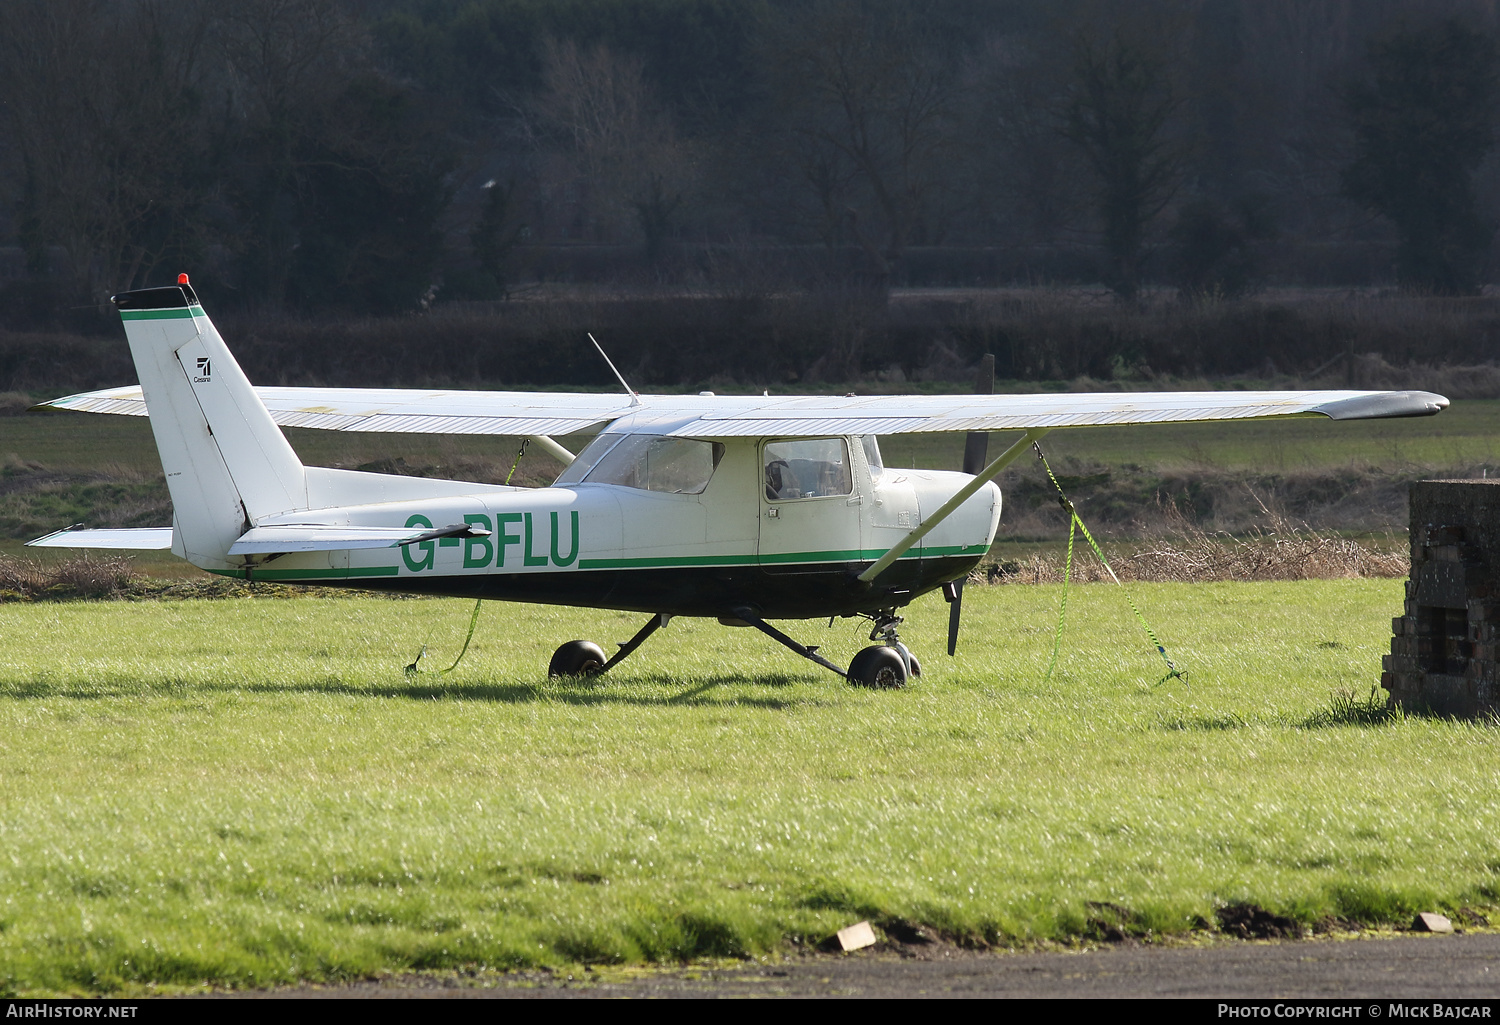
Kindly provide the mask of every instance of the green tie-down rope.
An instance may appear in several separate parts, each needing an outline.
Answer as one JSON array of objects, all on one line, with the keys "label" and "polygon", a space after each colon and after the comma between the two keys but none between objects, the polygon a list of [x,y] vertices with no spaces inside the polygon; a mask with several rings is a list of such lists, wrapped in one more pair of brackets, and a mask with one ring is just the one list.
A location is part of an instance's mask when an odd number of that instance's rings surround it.
[{"label": "green tie-down rope", "polygon": [[1050,680],[1057,665],[1064,624],[1076,533],[1080,531],[1114,582],[1120,586],[1132,611],[1167,666],[1167,672],[1157,683],[1157,687],[1175,678],[1187,683],[1187,673],[1175,666],[1156,634],[1139,610],[1131,595],[1110,566],[1101,549],[1079,516],[1074,506],[1063,491],[1039,444],[1034,442],[1033,448],[1057,492],[1060,504],[1070,519],[1062,599],[1051,659],[1044,680]]},{"label": "green tie-down rope", "polygon": [[[483,599],[477,599],[472,613],[467,635],[462,649],[452,665],[445,669],[435,671],[432,675],[442,675],[452,672],[462,660],[468,649],[475,631]],[[404,668],[407,675],[416,675],[425,671],[419,669],[419,665],[428,650],[424,643],[415,661]]]},{"label": "green tie-down rope", "polygon": [[[442,675],[452,672],[461,662],[469,647],[475,632],[483,599],[476,599],[464,645],[454,663],[446,669],[436,671],[436,675]],[[529,440],[524,438],[504,483],[509,484],[522,458],[527,450]],[[423,672],[418,666],[428,650],[425,643],[414,662],[406,666],[405,671],[407,675],[416,675]]]}]

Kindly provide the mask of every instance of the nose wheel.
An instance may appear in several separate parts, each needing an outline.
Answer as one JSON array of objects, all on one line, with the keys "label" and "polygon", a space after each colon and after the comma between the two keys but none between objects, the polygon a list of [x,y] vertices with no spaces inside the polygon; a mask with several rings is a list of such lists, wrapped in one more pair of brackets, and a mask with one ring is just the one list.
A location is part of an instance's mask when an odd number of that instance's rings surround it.
[{"label": "nose wheel", "polygon": [[857,653],[851,663],[847,675],[851,684],[874,689],[900,689],[906,685],[908,674],[904,660],[894,648],[884,645],[874,645],[863,649]]},{"label": "nose wheel", "polygon": [[899,639],[896,628],[905,620],[890,610],[885,610],[871,617],[873,624],[869,640],[879,642],[858,652],[851,664],[847,676],[852,684],[878,689],[898,689],[904,686],[909,678],[920,678],[922,671],[921,663]]}]

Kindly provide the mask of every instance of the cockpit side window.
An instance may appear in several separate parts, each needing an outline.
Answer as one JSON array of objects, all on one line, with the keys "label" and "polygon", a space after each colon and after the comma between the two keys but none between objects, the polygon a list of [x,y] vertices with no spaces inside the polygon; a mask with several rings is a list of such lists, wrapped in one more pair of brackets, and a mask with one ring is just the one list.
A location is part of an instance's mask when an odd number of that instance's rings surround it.
[{"label": "cockpit side window", "polygon": [[767,500],[778,501],[852,494],[853,482],[847,445],[842,438],[786,440],[768,443],[764,449],[764,478]]},{"label": "cockpit side window", "polygon": [[557,483],[604,483],[663,493],[700,494],[706,488],[725,450],[723,443],[652,435],[613,435],[611,444],[594,449],[607,436],[602,436],[584,450],[564,474],[559,477]]}]

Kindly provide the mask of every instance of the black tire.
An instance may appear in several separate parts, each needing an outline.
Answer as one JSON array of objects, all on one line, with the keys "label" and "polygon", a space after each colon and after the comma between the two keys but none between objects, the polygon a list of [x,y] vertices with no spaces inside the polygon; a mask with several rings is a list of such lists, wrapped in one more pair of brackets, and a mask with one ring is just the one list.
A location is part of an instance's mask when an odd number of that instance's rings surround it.
[{"label": "black tire", "polygon": [[899,653],[889,646],[875,645],[863,649],[856,654],[849,668],[848,679],[854,685],[877,689],[898,689],[905,686],[907,679],[905,663]]},{"label": "black tire", "polygon": [[592,642],[584,640],[574,640],[561,645],[552,656],[548,669],[549,678],[593,675],[606,663],[607,657],[601,647]]}]

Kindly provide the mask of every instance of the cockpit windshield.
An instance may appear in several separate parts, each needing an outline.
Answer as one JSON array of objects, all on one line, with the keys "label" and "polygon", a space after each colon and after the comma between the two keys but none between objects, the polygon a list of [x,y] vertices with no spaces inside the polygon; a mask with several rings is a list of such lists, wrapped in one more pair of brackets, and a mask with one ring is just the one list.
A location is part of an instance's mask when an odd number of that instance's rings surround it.
[{"label": "cockpit windshield", "polygon": [[603,483],[665,493],[700,494],[707,486],[724,452],[724,444],[691,439],[652,435],[601,434],[582,451],[575,460],[555,481],[560,485],[579,483]]},{"label": "cockpit windshield", "polygon": [[883,462],[876,435],[866,435],[860,438],[872,480],[880,477],[884,471]]}]

